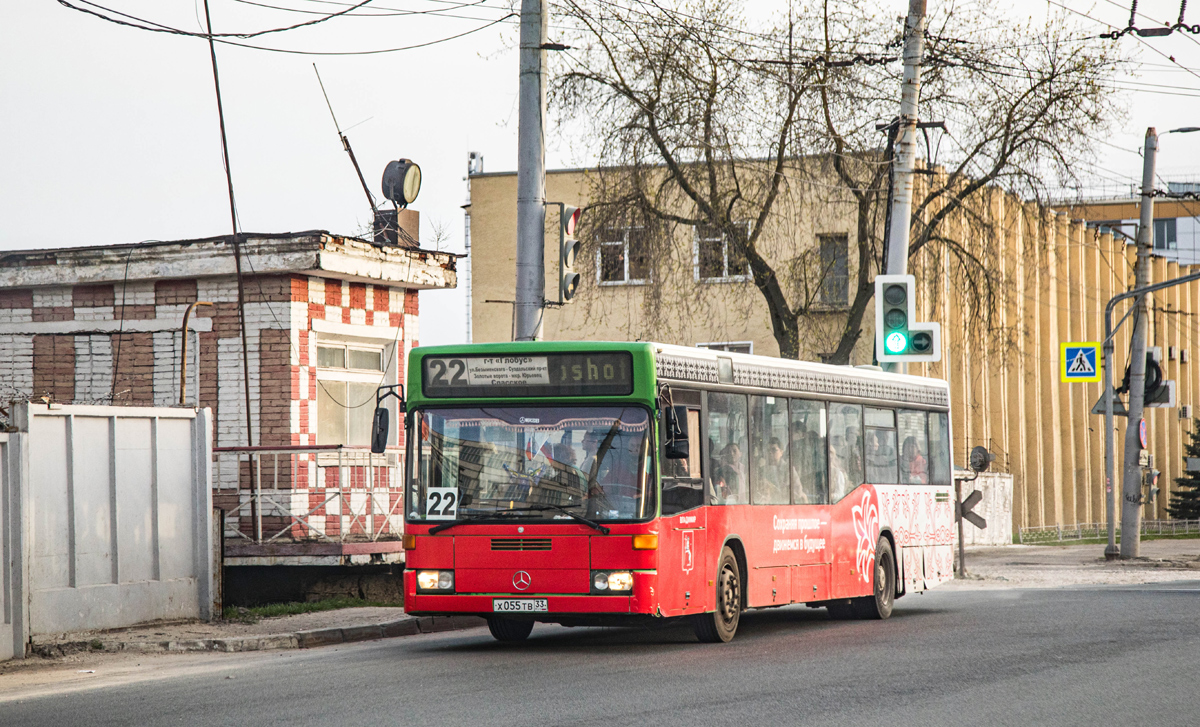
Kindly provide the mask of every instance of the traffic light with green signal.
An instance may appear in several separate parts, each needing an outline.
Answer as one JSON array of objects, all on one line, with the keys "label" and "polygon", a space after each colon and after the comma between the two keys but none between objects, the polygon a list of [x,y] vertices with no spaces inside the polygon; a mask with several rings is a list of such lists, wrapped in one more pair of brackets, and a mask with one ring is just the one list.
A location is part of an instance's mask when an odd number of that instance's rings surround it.
[{"label": "traffic light with green signal", "polygon": [[560,245],[559,268],[559,293],[560,303],[564,303],[570,300],[575,296],[581,280],[581,276],[574,268],[581,243],[575,237],[578,223],[582,213],[582,208],[560,205]]},{"label": "traffic light with green signal", "polygon": [[940,323],[915,321],[915,278],[910,275],[878,275],[875,280],[876,336],[876,358],[883,363],[912,361],[917,362],[938,362],[941,356]]}]

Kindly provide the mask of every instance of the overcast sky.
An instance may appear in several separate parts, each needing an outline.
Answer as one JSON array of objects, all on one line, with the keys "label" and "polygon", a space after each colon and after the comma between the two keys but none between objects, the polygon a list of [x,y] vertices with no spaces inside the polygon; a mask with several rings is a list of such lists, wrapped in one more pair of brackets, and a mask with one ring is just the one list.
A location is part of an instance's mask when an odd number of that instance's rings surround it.
[{"label": "overcast sky", "polygon": [[[207,43],[201,39],[124,28],[63,7],[55,0],[4,0],[0,18],[0,250],[195,238],[229,233],[229,217]],[[483,152],[487,171],[515,170],[517,61],[515,18],[461,37],[415,50],[356,56],[287,55],[222,45],[217,46],[239,217],[243,231],[274,232],[323,229],[352,235],[369,225],[369,207],[336,134],[312,67],[316,61],[341,127],[345,128],[374,194],[385,163],[406,156],[420,163],[425,177],[419,201],[424,247],[443,235],[442,249],[462,251],[467,151]],[[1200,69],[1200,36],[1178,33],[1170,38],[1119,41],[1146,62],[1138,76],[1120,83],[1130,113],[1101,152],[1096,184],[1140,178],[1140,150],[1146,127],[1200,126],[1200,71],[1179,68]],[[281,48],[327,51],[371,50],[417,45],[480,28],[508,14],[507,0],[484,0],[471,7],[452,9],[466,0],[375,0],[366,7],[387,17],[340,17],[316,26],[240,42]],[[422,293],[421,343],[432,344],[464,340],[464,290]],[[277,28],[320,16],[257,7],[235,0],[210,0],[215,33]],[[99,5],[189,31],[203,31],[202,0],[95,0]],[[1177,178],[1199,173],[1200,134],[1163,138],[1159,173]],[[1123,28],[1129,8],[1114,0],[1062,0],[1070,8]],[[1138,11],[1156,20],[1175,20],[1179,0],[1141,0]],[[315,0],[252,0],[263,4],[327,14],[341,5]],[[553,134],[546,156],[549,168],[581,164]],[[1014,11],[1042,20],[1054,6],[1043,0],[1014,0]],[[756,7],[768,10],[783,0],[757,0]],[[1186,20],[1200,25],[1200,6]],[[908,4],[892,0],[896,16]],[[1097,33],[1109,28],[1084,20]]]}]

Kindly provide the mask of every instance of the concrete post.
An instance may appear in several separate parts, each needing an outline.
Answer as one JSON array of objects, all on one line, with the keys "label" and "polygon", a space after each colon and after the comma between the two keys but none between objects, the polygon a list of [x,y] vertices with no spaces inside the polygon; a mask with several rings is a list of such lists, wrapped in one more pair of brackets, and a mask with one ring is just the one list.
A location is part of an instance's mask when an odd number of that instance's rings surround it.
[{"label": "concrete post", "polygon": [[[1142,489],[1141,470],[1138,462],[1141,445],[1139,436],[1140,424],[1143,415],[1144,395],[1146,338],[1149,319],[1148,301],[1144,294],[1135,299],[1135,317],[1130,358],[1130,384],[1127,427],[1124,446],[1122,504],[1120,555],[1122,559],[1135,558],[1139,555]],[[1153,192],[1158,136],[1152,126],[1147,131],[1145,143],[1140,218],[1137,240],[1137,261],[1135,275],[1135,288],[1142,288],[1150,285],[1153,224]]]},{"label": "concrete post", "polygon": [[543,120],[546,101],[545,88],[545,42],[547,30],[546,0],[523,0],[521,12],[518,152],[517,235],[516,285],[514,311],[514,339],[520,341],[536,340],[541,337],[545,296],[544,250],[545,226],[545,173]]}]

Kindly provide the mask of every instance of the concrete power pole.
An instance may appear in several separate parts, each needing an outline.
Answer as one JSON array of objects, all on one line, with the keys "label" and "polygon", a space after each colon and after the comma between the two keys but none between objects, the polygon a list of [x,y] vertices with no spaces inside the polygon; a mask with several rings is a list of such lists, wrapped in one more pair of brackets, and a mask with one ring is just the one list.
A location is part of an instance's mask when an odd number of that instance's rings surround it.
[{"label": "concrete power pole", "polygon": [[538,340],[542,334],[545,292],[544,253],[545,229],[545,170],[543,121],[546,102],[545,83],[545,45],[547,34],[546,0],[522,0],[521,12],[519,64],[520,68],[519,99],[516,284],[514,311],[514,339],[520,341]]},{"label": "concrete power pole", "polygon": [[924,48],[926,0],[909,0],[909,10],[906,22],[905,41],[903,53],[903,77],[901,109],[898,125],[893,177],[893,195],[889,214],[891,222],[887,244],[886,274],[906,274],[910,231],[910,223],[913,195],[913,180],[917,148],[918,105],[920,92],[920,74]]},{"label": "concrete power pole", "polygon": [[[1124,445],[1120,557],[1124,559],[1137,557],[1139,553],[1142,506],[1142,475],[1138,457],[1142,448],[1140,440],[1140,426],[1144,411],[1144,390],[1146,359],[1146,342],[1149,317],[1149,300],[1143,295],[1135,300],[1134,324],[1130,357],[1129,396],[1127,426]],[[1155,128],[1151,127],[1146,132],[1139,228],[1137,238],[1137,258],[1135,276],[1135,289],[1150,285],[1153,226],[1153,194],[1158,137]]]},{"label": "concrete power pole", "polygon": [[[900,115],[896,122],[894,154],[892,164],[889,198],[890,205],[887,212],[884,273],[890,275],[907,275],[907,265],[913,192],[913,180],[917,148],[918,105],[920,93],[920,73],[923,58],[926,0],[909,0],[909,10],[905,26],[905,40],[903,52],[903,77]],[[883,369],[898,373],[907,373],[907,365],[903,363],[884,363]]]}]

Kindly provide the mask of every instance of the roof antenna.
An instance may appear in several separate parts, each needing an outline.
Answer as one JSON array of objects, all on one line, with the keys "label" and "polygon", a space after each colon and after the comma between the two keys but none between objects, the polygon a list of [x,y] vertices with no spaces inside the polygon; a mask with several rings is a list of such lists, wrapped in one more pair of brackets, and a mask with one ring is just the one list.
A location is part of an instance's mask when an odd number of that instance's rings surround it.
[{"label": "roof antenna", "polygon": [[377,210],[377,205],[366,183],[347,136],[342,131],[338,123],[322,81],[319,74],[316,64],[314,62],[313,66],[319,83],[332,117],[340,139],[346,152],[347,152],[354,167],[367,198],[373,213]]}]

